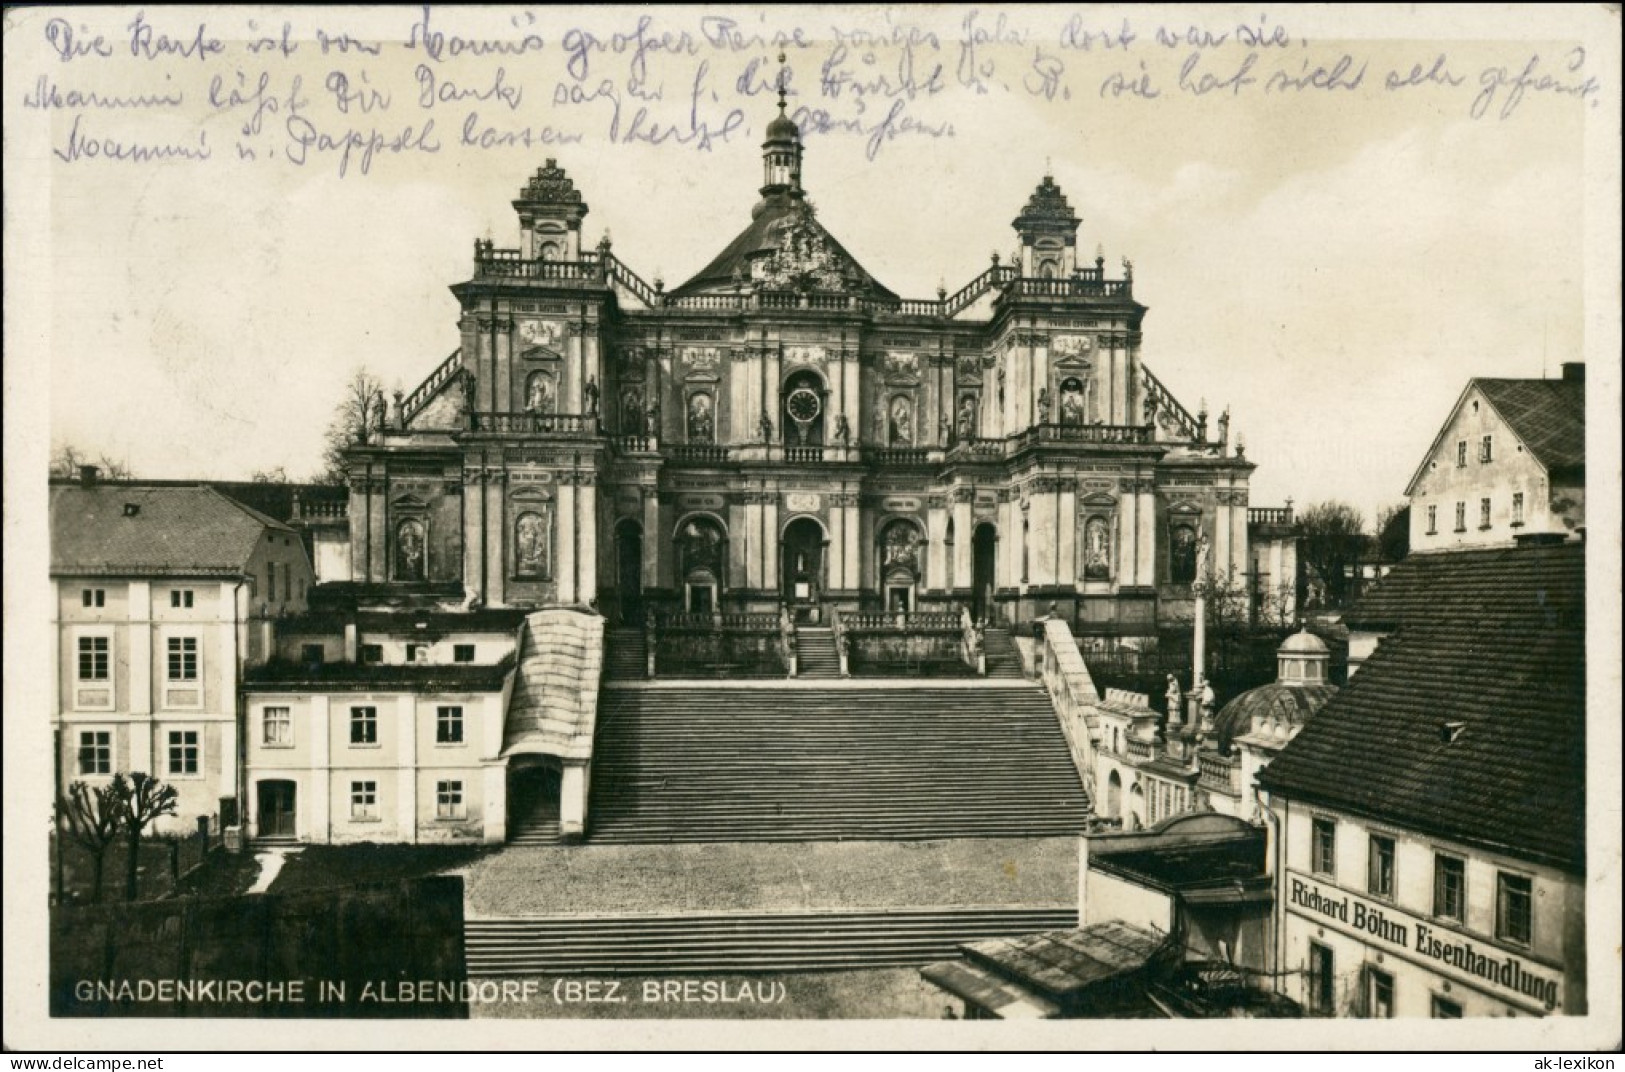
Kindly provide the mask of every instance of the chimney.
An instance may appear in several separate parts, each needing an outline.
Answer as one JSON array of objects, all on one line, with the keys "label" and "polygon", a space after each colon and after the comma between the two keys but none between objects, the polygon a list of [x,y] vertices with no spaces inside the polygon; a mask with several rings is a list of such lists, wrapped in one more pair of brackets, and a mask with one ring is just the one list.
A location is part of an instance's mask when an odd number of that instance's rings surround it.
[{"label": "chimney", "polygon": [[79,470],[79,478],[81,486],[86,488],[95,487],[99,481],[99,467],[94,465],[80,465]]},{"label": "chimney", "polygon": [[1566,382],[1585,383],[1585,367],[1584,362],[1563,362],[1562,367],[1562,379]]}]

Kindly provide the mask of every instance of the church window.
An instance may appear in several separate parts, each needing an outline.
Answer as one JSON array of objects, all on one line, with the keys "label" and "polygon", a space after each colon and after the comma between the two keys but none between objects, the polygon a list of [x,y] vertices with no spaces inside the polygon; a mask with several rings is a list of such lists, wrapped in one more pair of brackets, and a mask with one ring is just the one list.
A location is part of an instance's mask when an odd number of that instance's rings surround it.
[{"label": "church window", "polygon": [[521,513],[515,522],[515,548],[514,552],[515,574],[521,577],[545,579],[551,575],[552,547],[551,515],[549,506]]}]

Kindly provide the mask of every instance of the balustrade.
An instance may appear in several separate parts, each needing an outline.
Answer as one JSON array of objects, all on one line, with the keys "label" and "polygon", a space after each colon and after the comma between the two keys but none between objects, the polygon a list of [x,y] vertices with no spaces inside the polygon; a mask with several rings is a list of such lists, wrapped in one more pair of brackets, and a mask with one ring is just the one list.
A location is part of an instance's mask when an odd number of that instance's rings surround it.
[{"label": "balustrade", "polygon": [[576,436],[597,434],[597,416],[518,411],[514,412],[474,412],[469,414],[471,431],[498,434],[561,435]]},{"label": "balustrade", "polygon": [[1237,795],[1238,789],[1239,761],[1234,757],[1224,757],[1209,753],[1202,753],[1199,757],[1199,784],[1207,788],[1215,789],[1230,795]]}]

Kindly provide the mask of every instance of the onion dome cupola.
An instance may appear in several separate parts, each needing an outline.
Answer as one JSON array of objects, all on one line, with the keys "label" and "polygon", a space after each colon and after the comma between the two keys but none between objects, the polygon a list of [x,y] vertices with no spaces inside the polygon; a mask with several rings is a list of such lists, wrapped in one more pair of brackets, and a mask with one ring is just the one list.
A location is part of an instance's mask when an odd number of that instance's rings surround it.
[{"label": "onion dome cupola", "polygon": [[1076,267],[1076,237],[1080,218],[1074,214],[1066,197],[1050,174],[1046,174],[1012,224],[1021,241],[1021,268],[1023,276],[1049,278],[1063,278],[1071,275]]},{"label": "onion dome cupola", "polygon": [[1241,693],[1224,706],[1215,719],[1211,740],[1223,751],[1228,752],[1236,739],[1246,737],[1273,750],[1282,747],[1339,689],[1329,681],[1330,650],[1323,641],[1306,629],[1287,638],[1278,649],[1278,677],[1277,682]]},{"label": "onion dome cupola", "polygon": [[798,125],[786,115],[786,72],[781,69],[778,92],[778,115],[768,125],[763,149],[764,183],[760,191],[765,200],[781,196],[799,199],[804,196],[801,186],[802,146]]},{"label": "onion dome cupola", "polygon": [[581,223],[588,211],[588,206],[565,171],[551,157],[530,179],[512,204],[519,217],[522,231],[522,253],[527,260],[536,257],[548,260],[579,260]]}]

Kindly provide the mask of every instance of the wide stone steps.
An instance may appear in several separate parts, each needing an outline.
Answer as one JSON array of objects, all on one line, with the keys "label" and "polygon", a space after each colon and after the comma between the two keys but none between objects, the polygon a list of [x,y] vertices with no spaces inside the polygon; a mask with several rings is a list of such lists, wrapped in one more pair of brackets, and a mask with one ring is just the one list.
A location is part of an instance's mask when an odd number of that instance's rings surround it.
[{"label": "wide stone steps", "polygon": [[804,628],[798,631],[796,640],[797,662],[797,676],[803,678],[839,678],[839,658],[832,630],[827,628]]},{"label": "wide stone steps", "polygon": [[646,676],[647,671],[645,639],[642,630],[621,628],[608,630],[605,675],[609,680],[643,680]]},{"label": "wide stone steps", "polygon": [[1048,696],[1038,686],[875,688],[843,686],[775,690],[689,686],[604,692],[594,759],[594,790],[588,840],[596,842],[693,842],[1067,836],[1082,830],[1089,807]]},{"label": "wide stone steps", "polygon": [[984,652],[986,663],[987,677],[998,679],[1022,678],[1025,676],[1020,655],[1007,629],[988,628],[984,632]]},{"label": "wide stone steps", "polygon": [[919,965],[958,955],[958,946],[966,942],[1078,926],[1077,910],[1066,906],[1032,907],[992,906],[697,915],[472,919],[465,922],[467,972],[472,976],[551,974],[633,974],[835,970]]},{"label": "wide stone steps", "polygon": [[507,844],[521,846],[551,845],[558,844],[561,839],[561,829],[558,819],[553,819],[528,821],[513,829],[510,833]]}]

